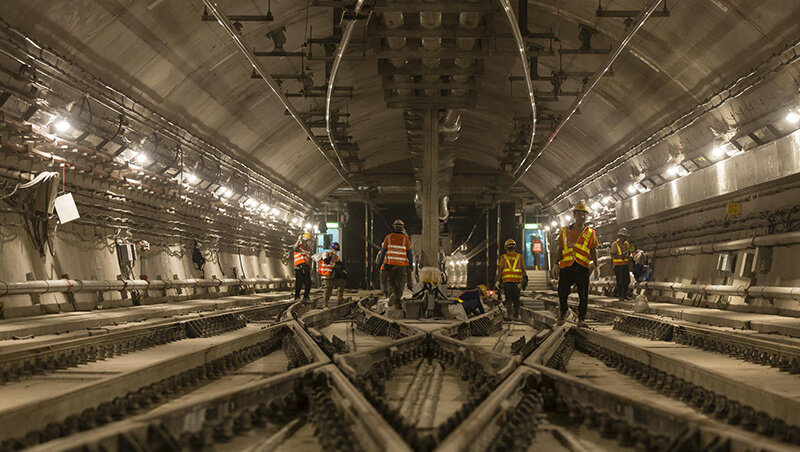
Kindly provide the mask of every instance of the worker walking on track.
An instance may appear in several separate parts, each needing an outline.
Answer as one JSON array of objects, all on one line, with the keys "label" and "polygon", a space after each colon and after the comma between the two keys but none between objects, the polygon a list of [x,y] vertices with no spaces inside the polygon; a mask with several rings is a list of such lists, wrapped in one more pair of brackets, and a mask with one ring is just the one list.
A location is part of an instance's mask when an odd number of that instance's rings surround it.
[{"label": "worker walking on track", "polygon": [[466,314],[469,315],[477,310],[481,314],[486,313],[481,302],[486,299],[488,295],[488,288],[482,284],[477,286],[474,290],[464,291],[454,302],[454,304],[461,304]]},{"label": "worker walking on track", "polygon": [[558,325],[563,325],[568,308],[568,298],[573,284],[577,286],[577,291],[579,298],[578,327],[586,327],[585,319],[588,305],[588,297],[590,258],[595,264],[595,274],[599,271],[596,248],[599,244],[594,230],[585,224],[588,217],[589,210],[585,202],[579,202],[573,210],[574,223],[567,227],[563,227],[557,240],[558,246],[556,255],[560,264],[558,290],[560,305],[560,313],[558,319]]},{"label": "worker walking on track", "polygon": [[[404,222],[398,218],[393,224],[393,232],[387,235],[384,240],[377,264],[378,268],[383,268],[384,263],[387,273],[390,296],[388,306],[392,307],[401,303],[403,292],[403,286],[407,279],[407,274],[413,266],[413,255],[409,237],[404,232]],[[408,285],[410,290],[411,285],[409,280]]]},{"label": "worker walking on track", "polygon": [[318,272],[323,280],[325,286],[323,302],[323,309],[327,309],[329,300],[331,296],[333,289],[337,288],[337,295],[338,305],[344,301],[344,291],[346,284],[346,272],[344,272],[343,265],[338,255],[340,250],[340,246],[338,242],[332,242],[330,251],[326,251],[319,262],[319,268]]},{"label": "worker walking on track", "polygon": [[518,318],[519,316],[521,285],[524,286],[527,282],[527,277],[524,264],[523,256],[515,251],[516,247],[516,241],[509,238],[504,245],[506,253],[500,256],[497,267],[497,271],[496,280],[500,286],[506,299],[506,303],[509,304],[509,313],[513,313],[513,318]]},{"label": "worker walking on track", "polygon": [[531,252],[533,256],[533,262],[534,270],[539,270],[539,265],[541,254],[543,250],[543,244],[538,235],[534,235],[531,244]]},{"label": "worker walking on track", "polygon": [[311,234],[306,232],[299,237],[293,247],[294,255],[295,285],[295,293],[294,297],[295,301],[300,301],[300,292],[304,287],[304,300],[309,300],[309,295],[312,283],[311,278],[311,250],[310,246],[312,238]]},{"label": "worker walking on track", "polygon": [[610,252],[612,259],[616,282],[615,294],[617,295],[619,301],[624,301],[627,297],[630,281],[630,266],[632,262],[632,248],[628,241],[629,235],[627,228],[621,228],[618,233],[618,239],[612,243]]}]

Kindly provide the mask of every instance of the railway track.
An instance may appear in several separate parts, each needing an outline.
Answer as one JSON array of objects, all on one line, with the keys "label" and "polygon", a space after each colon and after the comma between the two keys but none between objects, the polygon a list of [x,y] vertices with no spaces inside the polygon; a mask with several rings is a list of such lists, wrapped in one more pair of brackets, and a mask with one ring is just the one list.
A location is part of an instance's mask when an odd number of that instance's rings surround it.
[{"label": "railway track", "polygon": [[[717,328],[696,326],[608,308],[591,308],[592,330],[557,327],[551,313],[522,308],[520,320],[510,321],[496,308],[465,322],[391,320],[373,311],[376,300],[368,297],[348,301],[324,311],[315,306],[281,300],[211,312],[109,326],[79,337],[41,338],[41,343],[0,345],[0,365],[5,383],[0,386],[0,449],[144,451],[214,450],[419,450],[671,450],[791,450],[800,443],[800,412],[793,397],[796,382],[791,363],[797,350],[791,339],[767,339]],[[768,389],[752,383],[759,371],[781,387]],[[718,369],[738,362],[740,368],[724,372]]]}]

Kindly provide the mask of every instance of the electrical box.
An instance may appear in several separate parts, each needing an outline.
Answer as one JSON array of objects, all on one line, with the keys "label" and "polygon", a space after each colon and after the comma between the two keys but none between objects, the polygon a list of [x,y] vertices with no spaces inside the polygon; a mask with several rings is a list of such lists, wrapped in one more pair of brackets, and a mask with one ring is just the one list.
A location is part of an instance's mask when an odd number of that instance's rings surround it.
[{"label": "electrical box", "polygon": [[124,264],[133,263],[136,259],[136,250],[134,244],[121,244],[117,246],[117,251],[120,264]]},{"label": "electrical box", "polygon": [[739,260],[738,270],[737,273],[739,277],[746,278],[752,278],[756,273],[752,270],[754,259],[754,254],[747,251],[743,251]]},{"label": "electrical box", "polygon": [[764,274],[769,273],[771,268],[773,249],[766,247],[757,247],[755,251],[751,265],[751,271],[754,273],[759,273]]},{"label": "electrical box", "polygon": [[717,266],[716,270],[723,272],[732,272],[732,255],[728,253],[722,253],[724,254],[719,254],[718,259]]}]

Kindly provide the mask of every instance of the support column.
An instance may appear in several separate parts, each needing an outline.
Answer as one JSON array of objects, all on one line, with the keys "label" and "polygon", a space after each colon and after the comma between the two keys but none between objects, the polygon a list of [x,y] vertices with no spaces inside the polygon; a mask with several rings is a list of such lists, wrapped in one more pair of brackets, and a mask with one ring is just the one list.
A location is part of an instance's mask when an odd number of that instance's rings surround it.
[{"label": "support column", "polygon": [[439,213],[438,199],[439,185],[439,126],[438,109],[429,109],[424,112],[423,143],[423,167],[422,190],[422,250],[421,265],[425,267],[438,267]]}]

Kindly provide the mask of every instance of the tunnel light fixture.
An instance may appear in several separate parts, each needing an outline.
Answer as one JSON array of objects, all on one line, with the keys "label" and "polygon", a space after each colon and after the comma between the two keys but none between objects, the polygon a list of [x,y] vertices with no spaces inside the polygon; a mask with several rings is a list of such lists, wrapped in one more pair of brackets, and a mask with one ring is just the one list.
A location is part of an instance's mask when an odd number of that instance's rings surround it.
[{"label": "tunnel light fixture", "polygon": [[800,114],[794,110],[792,110],[786,115],[785,119],[789,122],[793,124],[799,123],[800,119]]},{"label": "tunnel light fixture", "polygon": [[629,194],[633,194],[637,193],[637,188],[635,184],[631,184],[627,189],[627,190]]},{"label": "tunnel light fixture", "polygon": [[593,210],[598,211],[602,208],[602,206],[600,202],[594,202],[591,206]]},{"label": "tunnel light fixture", "polygon": [[670,167],[668,171],[669,174],[673,176],[677,175],[679,170],[677,165],[673,165],[675,166]]},{"label": "tunnel light fixture", "polygon": [[713,157],[717,158],[721,158],[725,156],[726,153],[724,148],[722,146],[718,146],[713,149],[712,153]]},{"label": "tunnel light fixture", "polygon": [[57,120],[54,125],[55,129],[59,132],[65,132],[69,130],[71,126],[69,122],[65,119],[61,118],[62,119]]},{"label": "tunnel light fixture", "polygon": [[258,202],[252,198],[247,198],[245,202],[244,203],[245,207],[251,207],[251,208],[258,205]]},{"label": "tunnel light fixture", "polygon": [[134,161],[140,164],[144,164],[148,161],[148,157],[142,152],[140,152],[135,156]]},{"label": "tunnel light fixture", "polygon": [[185,179],[187,182],[192,184],[197,182],[198,180],[197,176],[191,173],[186,173],[185,175]]},{"label": "tunnel light fixture", "polygon": [[275,216],[276,216],[281,212],[278,209],[273,207],[270,211],[270,215]]},{"label": "tunnel light fixture", "polygon": [[551,222],[551,226],[554,227],[556,227],[558,225],[557,220],[556,222],[555,220]]},{"label": "tunnel light fixture", "polygon": [[224,197],[228,197],[232,196],[233,193],[232,190],[224,186],[221,186],[219,190],[220,196]]},{"label": "tunnel light fixture", "polygon": [[306,223],[305,226],[305,230],[310,230],[312,226],[310,223]]},{"label": "tunnel light fixture", "polygon": [[545,231],[549,231],[551,230],[550,226],[545,226]]},{"label": "tunnel light fixture", "polygon": [[607,196],[602,200],[603,204],[608,204],[612,202],[613,200],[613,198],[611,196]]}]

